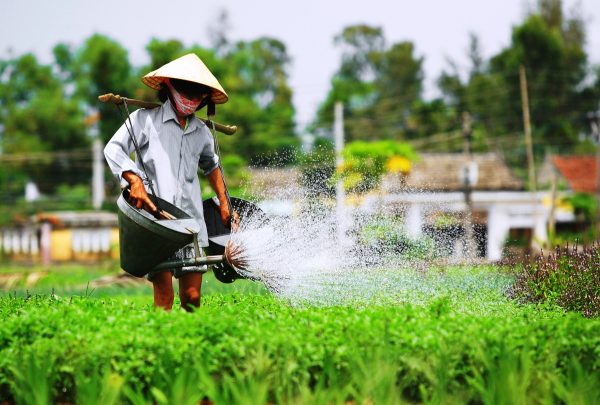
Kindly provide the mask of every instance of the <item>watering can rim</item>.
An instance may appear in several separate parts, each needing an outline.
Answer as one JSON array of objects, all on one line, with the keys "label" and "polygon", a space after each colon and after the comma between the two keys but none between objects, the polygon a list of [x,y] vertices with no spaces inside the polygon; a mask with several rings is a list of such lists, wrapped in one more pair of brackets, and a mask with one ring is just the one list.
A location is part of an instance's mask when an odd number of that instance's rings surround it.
[{"label": "watering can rim", "polygon": [[[170,227],[162,226],[161,221],[145,217],[140,211],[129,204],[124,196],[124,192],[122,192],[117,200],[117,204],[120,213],[121,213],[135,223],[148,231],[159,235],[168,239],[172,237],[180,238],[184,236],[190,238],[190,243],[193,237],[193,233],[188,230],[184,231],[179,231]],[[184,211],[177,207],[182,212],[186,214],[188,218],[178,218],[181,219],[195,219]]]}]

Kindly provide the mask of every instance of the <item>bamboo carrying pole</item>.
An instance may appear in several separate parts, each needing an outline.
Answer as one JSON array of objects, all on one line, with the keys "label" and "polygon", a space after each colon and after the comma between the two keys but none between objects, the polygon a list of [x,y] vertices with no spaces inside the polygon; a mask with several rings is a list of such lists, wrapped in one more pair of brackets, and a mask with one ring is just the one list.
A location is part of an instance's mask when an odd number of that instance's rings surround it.
[{"label": "bamboo carrying pole", "polygon": [[[99,101],[106,103],[111,103],[117,105],[123,104],[125,102],[129,105],[133,105],[139,107],[151,109],[158,107],[162,104],[157,103],[123,97],[112,93],[109,93],[98,96]],[[198,118],[210,127],[214,124],[214,129],[217,131],[227,135],[233,135],[237,130],[237,126],[232,125],[228,125],[217,123],[207,119]]]}]

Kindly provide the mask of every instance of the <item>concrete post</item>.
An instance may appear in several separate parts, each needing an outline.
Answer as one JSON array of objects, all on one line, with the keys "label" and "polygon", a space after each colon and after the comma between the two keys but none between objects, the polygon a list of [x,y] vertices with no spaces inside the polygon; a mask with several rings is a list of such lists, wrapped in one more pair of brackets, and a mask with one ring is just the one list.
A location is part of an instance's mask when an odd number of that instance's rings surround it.
[{"label": "concrete post", "polygon": [[103,146],[102,142],[99,138],[95,138],[93,144],[93,163],[92,186],[92,204],[94,209],[99,210],[102,206],[105,197],[104,180],[104,165]]}]

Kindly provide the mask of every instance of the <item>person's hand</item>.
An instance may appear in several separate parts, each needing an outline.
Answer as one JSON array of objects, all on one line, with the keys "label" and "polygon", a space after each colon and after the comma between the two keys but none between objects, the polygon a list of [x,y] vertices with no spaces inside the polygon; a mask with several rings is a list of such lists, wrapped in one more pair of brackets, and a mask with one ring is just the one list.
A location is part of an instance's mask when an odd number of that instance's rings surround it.
[{"label": "person's hand", "polygon": [[239,216],[236,211],[233,211],[233,219],[232,221],[228,206],[225,204],[221,205],[220,214],[222,222],[226,227],[231,228],[232,231],[236,231],[239,230]]},{"label": "person's hand", "polygon": [[141,178],[135,174],[131,172],[123,172],[123,177],[129,182],[130,186],[129,200],[132,205],[139,209],[143,208],[147,211],[153,214],[156,214],[157,208],[150,199],[145,189],[143,182]]}]

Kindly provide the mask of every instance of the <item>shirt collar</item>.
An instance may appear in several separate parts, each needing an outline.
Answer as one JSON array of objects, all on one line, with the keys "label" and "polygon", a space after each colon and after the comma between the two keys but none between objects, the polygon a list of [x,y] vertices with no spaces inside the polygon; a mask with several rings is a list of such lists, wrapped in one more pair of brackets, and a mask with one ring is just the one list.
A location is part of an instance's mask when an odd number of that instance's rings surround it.
[{"label": "shirt collar", "polygon": [[[174,120],[177,125],[179,125],[176,114],[172,105],[169,98],[163,103],[162,110],[163,108],[162,115],[162,122],[165,123],[170,120]],[[187,126],[184,131],[184,135],[193,132],[198,126],[198,120],[194,119],[196,117],[192,115],[192,119],[188,118],[188,122]]]}]

